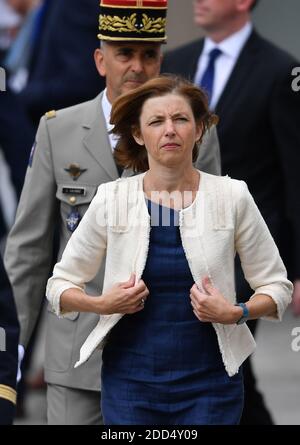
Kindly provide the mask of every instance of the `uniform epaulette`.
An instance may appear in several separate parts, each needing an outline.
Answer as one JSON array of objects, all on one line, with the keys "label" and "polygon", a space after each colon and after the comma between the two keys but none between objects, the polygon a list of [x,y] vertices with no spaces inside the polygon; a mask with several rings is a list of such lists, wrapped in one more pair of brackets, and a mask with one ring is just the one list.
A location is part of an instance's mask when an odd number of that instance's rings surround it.
[{"label": "uniform epaulette", "polygon": [[54,110],[50,110],[52,111],[49,111],[46,113],[45,114],[46,119],[50,119],[56,117],[56,111]]}]

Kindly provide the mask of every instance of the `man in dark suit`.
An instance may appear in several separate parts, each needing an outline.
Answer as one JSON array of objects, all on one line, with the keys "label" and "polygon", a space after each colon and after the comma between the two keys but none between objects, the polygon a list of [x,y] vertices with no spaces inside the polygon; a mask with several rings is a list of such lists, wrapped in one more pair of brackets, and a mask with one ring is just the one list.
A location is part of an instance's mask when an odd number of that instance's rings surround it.
[{"label": "man in dark suit", "polygon": [[[245,180],[261,211],[286,262],[289,272],[293,276],[295,288],[294,295],[295,302],[300,300],[300,199],[299,167],[300,163],[300,94],[293,91],[291,84],[293,79],[291,75],[293,67],[300,65],[291,56],[264,39],[252,27],[250,14],[257,1],[252,0],[194,0],[195,23],[204,29],[206,37],[186,45],[166,54],[161,72],[175,73],[182,75],[207,88],[211,106],[219,117],[218,132],[221,150],[222,174],[228,174],[234,178]],[[272,420],[263,403],[263,399],[255,387],[255,379],[248,360],[244,368],[245,378],[245,407],[241,423],[246,424],[271,424]],[[241,267],[237,263],[237,295],[240,300],[247,300],[252,292],[243,277]],[[248,326],[255,332],[255,325],[251,321]]]},{"label": "man in dark suit", "polygon": [[0,425],[5,425],[12,424],[15,410],[16,400],[16,383],[18,360],[18,350],[19,328],[15,305],[8,279],[3,264],[1,256],[0,258]]},{"label": "man in dark suit", "polygon": [[30,68],[29,81],[26,87],[20,94],[22,100],[35,124],[37,125],[41,116],[50,109],[57,109],[67,107],[94,98],[105,86],[105,82],[99,75],[93,62],[94,48],[99,44],[95,33],[99,4],[98,0],[67,0],[63,1],[49,0],[44,0],[41,11],[37,18],[34,37],[35,41]]}]

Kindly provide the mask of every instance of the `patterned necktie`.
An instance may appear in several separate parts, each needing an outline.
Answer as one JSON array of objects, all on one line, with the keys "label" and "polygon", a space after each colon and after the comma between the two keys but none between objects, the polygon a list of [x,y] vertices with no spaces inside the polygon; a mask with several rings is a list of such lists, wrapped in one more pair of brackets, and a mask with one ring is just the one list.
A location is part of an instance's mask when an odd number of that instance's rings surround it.
[{"label": "patterned necktie", "polygon": [[200,81],[200,85],[207,93],[210,102],[212,97],[215,72],[215,62],[217,59],[222,53],[221,49],[215,48],[209,52],[209,61],[206,69],[204,72],[202,77]]}]

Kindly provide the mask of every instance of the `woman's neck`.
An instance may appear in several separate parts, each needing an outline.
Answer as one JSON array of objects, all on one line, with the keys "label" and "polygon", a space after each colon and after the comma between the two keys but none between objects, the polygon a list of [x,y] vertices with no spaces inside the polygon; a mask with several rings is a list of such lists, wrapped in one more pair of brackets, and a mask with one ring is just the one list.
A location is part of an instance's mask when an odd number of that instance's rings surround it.
[{"label": "woman's neck", "polygon": [[165,168],[162,166],[161,168],[149,169],[145,176],[144,181],[144,188],[146,192],[152,191],[156,191],[160,192],[165,191],[171,193],[175,191],[183,192],[188,191],[193,191],[198,190],[199,182],[199,174],[197,170],[193,167],[184,170],[180,169],[169,168]]},{"label": "woman's neck", "polygon": [[188,207],[192,204],[196,197],[199,187],[200,176],[198,171],[192,167],[191,169],[183,171],[165,168],[153,169],[148,170],[144,178],[144,182],[143,186],[146,197],[152,201],[167,207],[171,207],[177,210]]}]

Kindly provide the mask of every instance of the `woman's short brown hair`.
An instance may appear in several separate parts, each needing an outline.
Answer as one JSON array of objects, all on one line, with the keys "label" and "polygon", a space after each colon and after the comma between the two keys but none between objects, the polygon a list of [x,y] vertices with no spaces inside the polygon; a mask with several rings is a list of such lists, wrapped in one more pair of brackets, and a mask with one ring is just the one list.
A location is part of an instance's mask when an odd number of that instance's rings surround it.
[{"label": "woman's short brown hair", "polygon": [[[166,75],[162,75],[148,81],[144,84],[136,89],[120,96],[114,103],[112,109],[110,123],[115,126],[111,132],[119,137],[119,139],[114,154],[117,164],[125,168],[131,168],[136,172],[143,172],[149,170],[148,158],[146,148],[138,145],[133,136],[132,132],[136,129],[140,129],[140,117],[143,105],[148,98],[158,97],[173,93],[186,98],[190,105],[197,124],[202,123],[203,127],[203,136],[205,132],[218,119],[208,110],[208,102],[206,94],[199,88],[190,82],[178,76]],[[193,162],[195,162],[198,156],[198,144],[195,144],[193,151]]]}]

